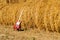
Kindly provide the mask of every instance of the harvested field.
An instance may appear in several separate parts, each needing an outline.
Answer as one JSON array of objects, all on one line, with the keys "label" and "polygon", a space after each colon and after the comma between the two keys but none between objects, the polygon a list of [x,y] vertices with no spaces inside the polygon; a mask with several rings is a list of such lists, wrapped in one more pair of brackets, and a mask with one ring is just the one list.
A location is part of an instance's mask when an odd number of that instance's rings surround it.
[{"label": "harvested field", "polygon": [[6,26],[0,25],[1,29],[0,27],[0,40],[60,40],[60,33],[54,32],[49,32],[49,33],[43,30],[39,31],[38,29],[32,29],[24,31],[14,31],[12,27],[14,26]]},{"label": "harvested field", "polygon": [[[2,37],[0,38],[3,40],[14,40],[12,39],[16,40],[20,40],[18,39],[23,40],[49,40],[47,38],[48,36],[50,40],[59,40],[60,36],[59,32],[60,34],[60,0],[0,0],[0,18],[1,30],[0,30],[3,36],[3,39],[2,38]],[[10,25],[14,25],[17,20],[18,20],[19,16],[19,14],[20,16],[22,11],[23,14],[21,18],[22,24],[21,23],[22,29],[26,30],[22,32],[14,31],[12,26]],[[10,31],[12,36],[13,33],[14,35],[13,36],[15,37],[9,38],[10,36],[8,36],[9,34],[10,35]],[[7,36],[6,37],[6,32],[7,34]],[[20,33],[21,36],[19,36]],[[44,30],[46,31],[41,31]],[[34,34],[37,33],[36,35]],[[42,35],[44,36],[39,36]],[[32,35],[31,33],[32,31]],[[26,32],[26,36],[25,34]],[[46,35],[46,39],[45,37]],[[7,25],[9,26],[6,26]],[[4,31],[5,30],[7,31]],[[47,35],[48,34],[50,35]],[[56,37],[58,38],[55,38]]]}]

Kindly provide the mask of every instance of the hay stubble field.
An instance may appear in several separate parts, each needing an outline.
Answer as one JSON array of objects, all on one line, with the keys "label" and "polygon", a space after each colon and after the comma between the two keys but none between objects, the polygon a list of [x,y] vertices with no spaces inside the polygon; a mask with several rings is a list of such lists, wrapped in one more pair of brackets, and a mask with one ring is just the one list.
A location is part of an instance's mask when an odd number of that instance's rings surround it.
[{"label": "hay stubble field", "polygon": [[[60,30],[60,0],[0,0],[0,22],[1,26],[0,24],[1,29],[0,27],[0,33],[1,35],[0,40],[49,40],[47,39],[52,40],[60,40],[60,32],[59,34]],[[15,24],[16,20],[18,20],[20,14],[23,9],[23,14],[21,18],[22,24],[22,28],[26,31],[21,32],[23,31],[21,31],[17,32],[19,31],[15,31],[13,30],[13,26],[10,26],[14,24]]]}]

